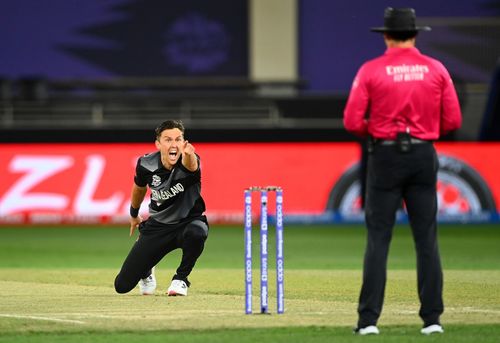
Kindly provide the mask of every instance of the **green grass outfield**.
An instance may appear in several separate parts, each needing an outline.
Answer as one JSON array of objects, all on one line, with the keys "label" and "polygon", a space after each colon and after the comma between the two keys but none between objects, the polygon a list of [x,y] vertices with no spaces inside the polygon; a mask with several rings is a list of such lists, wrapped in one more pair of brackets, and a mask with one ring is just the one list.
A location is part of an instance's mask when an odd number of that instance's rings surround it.
[{"label": "green grass outfield", "polygon": [[[415,255],[409,227],[399,225],[395,230],[389,258],[389,269],[385,305],[379,324],[381,335],[374,337],[354,337],[350,331],[356,321],[356,312],[366,231],[360,226],[333,226],[285,226],[285,315],[244,315],[243,231],[241,227],[213,226],[204,252],[190,278],[192,284],[187,297],[168,297],[164,294],[180,258],[180,251],[171,254],[160,263],[157,270],[158,289],[155,296],[139,296],[137,289],[126,295],[115,294],[113,280],[133,242],[126,227],[36,227],[0,228],[0,342],[319,342],[358,342],[362,340],[382,342],[499,342],[500,333],[500,225],[441,225],[439,238],[445,277],[445,313],[442,318],[446,333],[425,338],[419,333],[418,300],[416,291]],[[258,311],[258,235],[255,229],[254,288],[254,310]],[[270,264],[270,310],[275,313],[274,265]],[[271,234],[269,256],[274,257],[274,240]]]}]

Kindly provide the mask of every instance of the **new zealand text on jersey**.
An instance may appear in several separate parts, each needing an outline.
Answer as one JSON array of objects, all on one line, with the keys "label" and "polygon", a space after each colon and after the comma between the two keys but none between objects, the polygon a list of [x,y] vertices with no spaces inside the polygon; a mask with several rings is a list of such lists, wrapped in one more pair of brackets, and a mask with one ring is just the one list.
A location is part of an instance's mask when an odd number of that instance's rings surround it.
[{"label": "new zealand text on jersey", "polygon": [[173,197],[182,192],[184,192],[184,188],[182,184],[181,183],[177,183],[177,184],[166,190],[156,190],[152,189],[151,192],[151,199],[154,201],[167,200]]}]

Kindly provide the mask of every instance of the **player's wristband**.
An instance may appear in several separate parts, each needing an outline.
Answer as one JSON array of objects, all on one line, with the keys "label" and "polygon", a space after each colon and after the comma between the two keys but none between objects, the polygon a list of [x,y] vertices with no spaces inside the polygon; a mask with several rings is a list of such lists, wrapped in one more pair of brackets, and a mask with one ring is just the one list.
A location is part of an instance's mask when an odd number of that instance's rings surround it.
[{"label": "player's wristband", "polygon": [[131,206],[130,207],[130,216],[134,218],[137,218],[139,214],[139,208],[137,208],[137,209]]}]

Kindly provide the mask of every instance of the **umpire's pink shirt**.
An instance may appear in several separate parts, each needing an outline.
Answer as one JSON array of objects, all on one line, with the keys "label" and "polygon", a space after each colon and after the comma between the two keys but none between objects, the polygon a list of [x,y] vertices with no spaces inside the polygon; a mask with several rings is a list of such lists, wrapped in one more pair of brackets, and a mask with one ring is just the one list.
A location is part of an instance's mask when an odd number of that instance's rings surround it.
[{"label": "umpire's pink shirt", "polygon": [[[385,139],[395,139],[397,132],[405,132],[409,127],[410,134],[414,137],[426,140],[437,140],[440,135],[459,128],[462,120],[460,108],[456,92],[449,74],[445,67],[438,61],[420,53],[417,48],[388,48],[384,55],[369,61],[362,65],[355,78],[344,112],[344,125],[347,130],[359,136],[371,135],[376,138]],[[369,118],[365,119],[365,113],[369,113]]]}]

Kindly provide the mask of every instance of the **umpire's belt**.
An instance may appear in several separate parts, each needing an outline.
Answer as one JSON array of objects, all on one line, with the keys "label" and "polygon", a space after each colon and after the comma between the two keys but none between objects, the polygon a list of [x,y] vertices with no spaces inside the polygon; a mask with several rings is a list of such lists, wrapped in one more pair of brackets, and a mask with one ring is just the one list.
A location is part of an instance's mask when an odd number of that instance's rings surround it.
[{"label": "umpire's belt", "polygon": [[[396,140],[392,140],[376,139],[375,143],[381,145],[396,145],[397,143],[397,141]],[[415,144],[432,143],[432,141],[427,140],[423,140],[416,138],[412,137],[411,140],[411,144]]]}]

